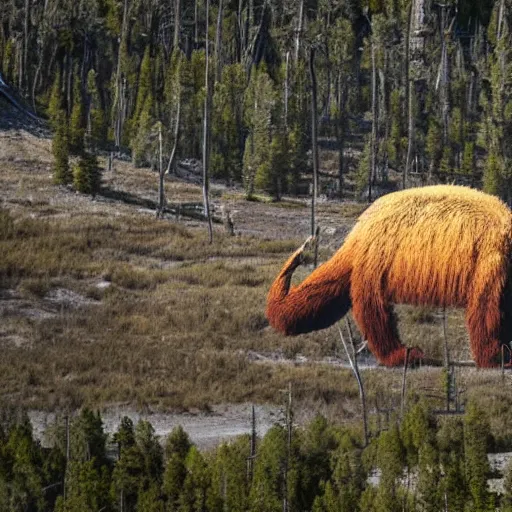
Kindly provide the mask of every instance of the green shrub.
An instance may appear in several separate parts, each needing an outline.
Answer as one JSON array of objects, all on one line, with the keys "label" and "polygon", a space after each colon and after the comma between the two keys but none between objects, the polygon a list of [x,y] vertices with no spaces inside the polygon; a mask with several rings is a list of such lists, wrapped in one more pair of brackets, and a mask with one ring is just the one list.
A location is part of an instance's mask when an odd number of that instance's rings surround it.
[{"label": "green shrub", "polygon": [[69,143],[67,125],[65,113],[62,109],[56,116],[55,121],[55,134],[52,143],[52,151],[54,158],[54,180],[56,184],[65,185],[72,182],[72,175],[69,166]]},{"label": "green shrub", "polygon": [[97,157],[93,154],[86,152],[84,152],[74,169],[74,186],[77,191],[86,194],[96,195],[100,188],[101,182],[101,171],[98,165]]},{"label": "green shrub", "polygon": [[7,210],[0,208],[0,240],[4,240],[11,239],[13,236],[15,231],[13,218]]}]

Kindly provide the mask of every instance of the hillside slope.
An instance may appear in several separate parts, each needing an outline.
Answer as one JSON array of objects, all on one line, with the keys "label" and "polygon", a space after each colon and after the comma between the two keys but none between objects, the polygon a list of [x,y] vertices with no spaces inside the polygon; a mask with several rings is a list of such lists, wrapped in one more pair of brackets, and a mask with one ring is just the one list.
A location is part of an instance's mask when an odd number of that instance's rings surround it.
[{"label": "hillside slope", "polygon": [[[74,410],[86,404],[95,407],[126,406],[141,410],[179,411],[200,409],[208,412],[214,404],[253,402],[282,404],[283,392],[291,381],[295,405],[305,418],[319,411],[344,422],[358,417],[357,384],[344,364],[337,328],[294,338],[284,338],[269,329],[263,313],[267,290],[282,262],[308,233],[309,217],[306,202],[296,200],[277,203],[244,201],[241,192],[215,183],[212,192],[215,207],[227,206],[233,214],[236,236],[226,236],[221,225],[215,227],[214,244],[208,245],[205,224],[197,220],[167,218],[157,221],[151,208],[157,194],[157,176],[147,169],[135,169],[128,162],[116,161],[112,172],[104,174],[104,192],[94,200],[52,183],[50,141],[21,130],[0,130],[2,210],[0,217],[0,309],[2,320],[0,327],[2,402],[47,410]],[[400,328],[405,342],[421,345],[430,356],[442,357],[442,316],[436,311],[399,307]],[[338,246],[365,205],[325,201],[319,205],[319,222],[323,229],[321,256],[325,260]],[[372,414],[398,406],[401,386],[402,372],[371,368],[363,372]],[[478,372],[467,368],[459,372],[459,385],[466,396],[477,395],[486,405],[510,402],[497,372]],[[442,369],[422,369],[409,373],[409,387],[422,395],[436,395],[435,406],[443,405]],[[461,311],[448,311],[448,335],[453,359],[469,359]],[[201,187],[171,177],[165,184],[169,201],[201,201]],[[501,413],[493,418],[501,425],[512,421],[500,405]],[[300,269],[297,279],[304,277],[310,269]]]}]

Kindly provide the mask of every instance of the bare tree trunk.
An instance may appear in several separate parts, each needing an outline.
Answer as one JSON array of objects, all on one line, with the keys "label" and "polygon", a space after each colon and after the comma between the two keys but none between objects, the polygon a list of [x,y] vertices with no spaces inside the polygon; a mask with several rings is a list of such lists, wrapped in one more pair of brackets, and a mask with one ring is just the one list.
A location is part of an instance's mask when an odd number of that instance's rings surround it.
[{"label": "bare tree trunk", "polygon": [[195,49],[198,41],[198,0],[194,0],[194,47]]},{"label": "bare tree trunk", "polygon": [[113,109],[115,118],[114,124],[115,128],[115,143],[117,151],[119,151],[121,146],[123,123],[123,113],[124,109],[123,100],[124,92],[122,72],[121,67],[123,46],[125,41],[127,28],[128,12],[128,0],[124,0],[123,17],[121,31],[121,36],[119,44],[117,63],[115,96]]},{"label": "bare tree trunk", "polygon": [[299,58],[302,33],[303,29],[304,9],[304,0],[300,0],[299,8],[299,12],[296,32],[295,41],[295,62],[298,62]]},{"label": "bare tree trunk", "polygon": [[245,50],[244,46],[245,36],[244,34],[245,30],[244,24],[242,19],[243,7],[243,0],[239,0],[238,4],[237,15],[237,51],[236,60],[239,64],[242,59],[242,55],[244,54]]},{"label": "bare tree trunk", "polygon": [[345,109],[346,107],[346,87],[343,83],[343,78],[340,71],[338,74],[338,92],[337,96],[338,108],[338,117],[336,125],[339,153],[338,178],[339,189],[338,194],[341,199],[343,196],[344,174],[345,168],[345,157],[344,153],[346,134],[345,126],[346,120],[345,121],[346,113]]},{"label": "bare tree trunk", "polygon": [[170,174],[174,166],[176,158],[177,150],[178,143],[180,134],[181,110],[181,93],[178,97],[177,111],[176,116],[176,121],[174,133],[174,142],[170,157],[164,174]]},{"label": "bare tree trunk", "polygon": [[289,61],[290,54],[289,50],[286,54],[285,80],[284,87],[284,117],[285,129],[287,132],[288,124],[288,113],[289,91]]},{"label": "bare tree trunk", "polygon": [[220,83],[222,76],[222,35],[223,13],[223,0],[219,0],[218,14],[216,31],[215,50],[215,81]]},{"label": "bare tree trunk", "polygon": [[206,0],[206,17],[205,58],[205,92],[206,90],[204,109],[204,122],[203,145],[203,191],[204,213],[208,223],[209,243],[213,243],[213,229],[210,209],[209,196],[209,172],[208,168],[209,164],[209,132],[210,128],[209,124],[211,92],[209,74],[209,42],[208,37],[209,15],[209,0]]},{"label": "bare tree trunk", "polygon": [[165,200],[164,175],[163,161],[162,152],[162,124],[160,121],[158,124],[159,152],[159,202],[158,207],[156,213],[157,218],[159,217],[163,217],[164,206]]},{"label": "bare tree trunk", "polygon": [[406,190],[408,176],[412,160],[413,147],[414,143],[414,129],[413,106],[413,90],[410,73],[410,43],[411,35],[412,15],[414,0],[411,0],[408,11],[408,17],[406,34],[405,49],[406,75],[406,92],[408,119],[408,146],[407,150],[406,163],[403,170],[402,183],[402,188]]},{"label": "bare tree trunk", "polygon": [[446,41],[447,34],[446,33],[446,6],[441,6],[441,33],[442,37],[441,62],[441,99],[442,111],[443,133],[442,143],[443,147],[446,146],[448,139],[448,126],[449,106],[448,83],[448,51]]},{"label": "bare tree trunk", "polygon": [[497,38],[498,42],[501,38],[502,32],[502,26],[503,18],[504,14],[505,2],[504,0],[500,0],[500,4],[497,27]]},{"label": "bare tree trunk", "polygon": [[406,355],[404,363],[403,376],[402,380],[401,403],[401,411],[400,418],[402,419],[404,415],[406,402],[406,386],[407,382],[406,378],[408,366],[410,348],[408,346],[406,350]]},{"label": "bare tree trunk", "polygon": [[426,89],[425,85],[427,72],[425,61],[425,43],[426,37],[430,30],[428,24],[427,8],[430,4],[425,0],[411,0],[410,9],[408,20],[406,46],[407,79],[408,83],[408,114],[409,134],[406,165],[404,170],[403,181],[403,188],[407,187],[407,179],[414,161],[416,159],[415,136],[414,108],[417,91],[422,91]]},{"label": "bare tree trunk", "polygon": [[449,411],[450,409],[450,386],[451,382],[450,369],[450,360],[448,342],[446,324],[446,308],[443,307],[442,319],[443,321],[443,331],[444,353],[444,366],[446,373],[447,382],[446,397],[446,410]]},{"label": "bare tree trunk", "polygon": [[247,478],[248,482],[252,482],[254,462],[256,455],[256,440],[257,436],[256,429],[256,421],[255,408],[252,404],[251,419],[251,427],[250,450],[250,455],[247,462]]},{"label": "bare tree trunk", "polygon": [[70,459],[70,428],[69,415],[65,415],[65,424],[66,446],[65,458],[66,460],[65,469],[63,481],[63,498],[65,503],[67,496],[67,479],[66,477]]},{"label": "bare tree trunk", "polygon": [[[169,174],[174,167],[177,151],[180,131],[181,93],[178,97],[177,111],[176,116],[176,121],[173,138],[174,138],[173,146],[166,169],[164,169],[160,161],[159,178],[159,200],[157,212],[157,217],[161,217],[163,216],[165,201],[165,193],[164,180],[165,174]],[[160,137],[161,133],[159,133]]]},{"label": "bare tree trunk", "polygon": [[[311,80],[312,95],[311,102],[311,122],[312,148],[313,170],[313,185],[311,207],[311,235],[315,237],[316,229],[316,221],[315,217],[316,213],[316,202],[318,183],[318,169],[319,165],[318,154],[317,128],[318,124],[317,115],[317,84],[314,61],[315,57],[315,49],[313,46],[310,51],[310,55],[309,64]],[[315,250],[314,265],[316,268],[317,264],[317,250]],[[314,247],[318,247],[316,243]]]},{"label": "bare tree trunk", "polygon": [[20,83],[20,90],[25,94],[28,84],[28,70],[27,66],[28,58],[29,34],[30,21],[31,11],[31,0],[25,0],[24,32],[23,53],[22,61],[23,60],[22,70],[19,81]]},{"label": "bare tree trunk", "polygon": [[357,381],[361,403],[362,411],[363,429],[365,445],[367,447],[369,437],[368,432],[368,428],[366,406],[366,397],[363,382],[360,373],[357,361],[357,353],[350,323],[347,317],[346,320],[346,324],[349,337],[349,341],[352,349],[352,355],[350,352],[341,328],[338,323],[338,329],[345,352],[349,360],[349,363]]},{"label": "bare tree trunk", "polygon": [[288,487],[288,473],[290,464],[291,454],[291,448],[293,428],[292,394],[291,381],[289,382],[288,391],[288,399],[286,407],[286,418],[287,440],[287,450],[283,473],[283,512],[289,512]]},{"label": "bare tree trunk", "polygon": [[373,182],[376,176],[376,161],[378,125],[377,96],[377,77],[374,39],[373,41],[373,34],[370,41],[371,47],[372,73],[372,119],[371,150],[371,159],[368,180],[368,202],[372,202],[372,190]]},{"label": "bare tree trunk", "polygon": [[72,104],[72,90],[73,68],[73,57],[68,51],[66,60],[67,64],[67,68],[66,91],[66,96],[67,110],[68,118],[71,114]]},{"label": "bare tree trunk", "polygon": [[181,0],[175,0],[175,19],[173,41],[173,51],[177,50],[179,46],[179,39],[181,27]]},{"label": "bare tree trunk", "polygon": [[[32,82],[32,102],[34,113],[37,114],[36,104],[35,99],[37,87],[43,63],[44,57],[44,51],[46,44],[46,36],[42,36],[41,38],[39,50],[39,61],[36,70],[34,78]],[[43,10],[41,14],[41,23],[45,22],[47,4],[47,0],[43,4]],[[46,64],[51,68],[50,62]],[[39,46],[39,41],[37,43]],[[56,49],[53,51],[56,52]]]}]

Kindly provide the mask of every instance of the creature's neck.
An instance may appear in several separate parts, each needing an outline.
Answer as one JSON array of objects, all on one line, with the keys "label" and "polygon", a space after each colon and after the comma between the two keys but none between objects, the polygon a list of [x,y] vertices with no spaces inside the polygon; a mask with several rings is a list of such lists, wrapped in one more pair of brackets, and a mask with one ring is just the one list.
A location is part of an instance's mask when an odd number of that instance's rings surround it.
[{"label": "creature's neck", "polygon": [[285,334],[290,335],[309,332],[327,327],[343,316],[350,307],[349,287],[351,270],[336,258],[334,258],[318,268],[298,286],[290,288],[291,280],[294,271],[298,265],[297,253],[293,254],[286,263],[274,282],[269,292],[266,311],[270,324],[279,331]]},{"label": "creature's neck", "polygon": [[302,257],[302,248],[300,248],[287,260],[271,287],[268,296],[268,300],[277,301],[284,300],[289,293],[293,274],[300,265],[300,261]]}]

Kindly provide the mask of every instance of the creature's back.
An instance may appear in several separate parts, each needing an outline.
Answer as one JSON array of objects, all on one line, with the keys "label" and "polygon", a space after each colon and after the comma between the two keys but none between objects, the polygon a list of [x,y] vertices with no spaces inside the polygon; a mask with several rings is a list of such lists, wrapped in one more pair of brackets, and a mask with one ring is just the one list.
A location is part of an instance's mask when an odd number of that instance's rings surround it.
[{"label": "creature's back", "polygon": [[344,250],[350,251],[355,278],[370,280],[375,293],[384,292],[389,300],[413,304],[466,305],[468,294],[474,291],[473,279],[487,279],[489,275],[504,275],[503,266],[508,264],[512,231],[512,218],[510,209],[497,198],[469,188],[454,186],[432,186],[402,191],[387,195],[378,200],[364,212],[346,241]]}]

